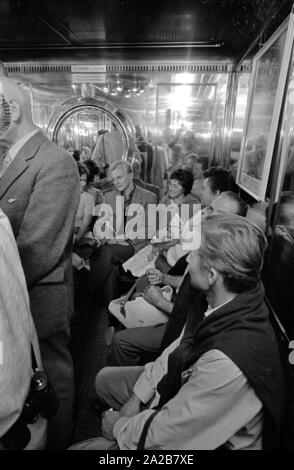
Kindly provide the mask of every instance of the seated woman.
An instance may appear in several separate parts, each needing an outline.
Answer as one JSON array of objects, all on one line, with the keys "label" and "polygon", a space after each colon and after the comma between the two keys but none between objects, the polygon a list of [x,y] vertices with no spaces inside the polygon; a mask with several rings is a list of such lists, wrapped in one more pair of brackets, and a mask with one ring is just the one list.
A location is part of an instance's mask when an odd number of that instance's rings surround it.
[{"label": "seated woman", "polygon": [[[189,170],[183,169],[176,169],[171,174],[167,194],[161,199],[160,203],[166,205],[171,218],[171,220],[168,224],[167,231],[165,227],[161,227],[159,231],[159,239],[161,233],[167,232],[167,238],[171,239],[166,243],[158,245],[155,249],[160,255],[156,263],[157,267],[161,268],[165,273],[171,267],[166,260],[166,255],[168,248],[178,243],[180,238],[180,231],[184,223],[194,215],[200,208],[200,201],[197,196],[191,193],[193,185],[193,175]],[[179,237],[174,236],[178,231]]]},{"label": "seated woman", "polygon": [[99,168],[97,164],[94,160],[88,159],[83,162],[83,163],[87,168],[89,173],[85,190],[88,194],[92,195],[94,199],[95,206],[102,203],[103,201],[103,195],[101,190],[97,189],[96,185],[100,180],[100,172]]},{"label": "seated woman", "polygon": [[168,191],[166,195],[162,198],[160,202],[168,206],[171,204],[181,205],[182,204],[191,204],[200,203],[199,199],[195,195],[191,194],[191,190],[193,185],[193,175],[189,170],[185,169],[177,169],[171,173],[168,187]]},{"label": "seated woman", "polygon": [[88,194],[85,190],[87,184],[88,178],[89,173],[86,166],[82,163],[78,163],[78,169],[80,177],[80,187],[81,195],[78,210],[76,217],[75,224],[74,250],[73,259],[73,264],[76,268],[83,267],[83,259],[81,258],[87,257],[87,253],[85,252],[84,245],[91,244],[90,242],[95,239],[90,231],[90,226],[92,221],[95,204],[94,203],[94,199],[92,195]]}]

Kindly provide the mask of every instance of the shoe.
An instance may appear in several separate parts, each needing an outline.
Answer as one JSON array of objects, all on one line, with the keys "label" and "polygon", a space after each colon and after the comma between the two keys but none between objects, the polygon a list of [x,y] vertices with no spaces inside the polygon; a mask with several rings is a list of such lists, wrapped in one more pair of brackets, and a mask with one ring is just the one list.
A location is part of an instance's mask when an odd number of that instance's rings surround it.
[{"label": "shoe", "polygon": [[106,330],[104,336],[106,346],[110,346],[112,343],[114,335],[116,331],[114,327],[113,326],[109,326]]}]

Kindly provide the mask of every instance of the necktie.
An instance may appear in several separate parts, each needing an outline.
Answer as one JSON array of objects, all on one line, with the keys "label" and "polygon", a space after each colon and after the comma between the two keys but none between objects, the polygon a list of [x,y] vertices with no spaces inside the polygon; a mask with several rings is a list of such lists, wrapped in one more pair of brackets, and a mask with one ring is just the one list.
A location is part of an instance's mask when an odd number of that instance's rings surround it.
[{"label": "necktie", "polygon": [[4,176],[3,175],[12,161],[9,151],[8,150],[4,158],[0,172],[0,176]]}]

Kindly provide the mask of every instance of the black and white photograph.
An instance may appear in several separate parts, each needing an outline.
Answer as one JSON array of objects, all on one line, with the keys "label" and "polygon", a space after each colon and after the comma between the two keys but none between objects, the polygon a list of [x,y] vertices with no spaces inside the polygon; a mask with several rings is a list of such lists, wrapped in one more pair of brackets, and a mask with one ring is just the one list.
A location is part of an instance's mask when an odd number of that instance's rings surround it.
[{"label": "black and white photograph", "polygon": [[[289,0],[0,0],[0,450],[16,451],[11,456],[48,456],[54,465],[59,458],[105,466],[134,469],[143,465],[192,465],[225,464],[234,457],[233,464],[265,455],[232,451],[294,451],[294,1]],[[40,452],[20,454],[23,449]]]}]

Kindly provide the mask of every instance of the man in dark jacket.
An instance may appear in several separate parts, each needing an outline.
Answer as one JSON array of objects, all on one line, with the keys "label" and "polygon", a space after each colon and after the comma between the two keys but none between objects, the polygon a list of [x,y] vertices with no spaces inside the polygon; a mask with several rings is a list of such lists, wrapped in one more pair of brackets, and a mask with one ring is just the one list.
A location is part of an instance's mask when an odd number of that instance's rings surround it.
[{"label": "man in dark jacket", "polygon": [[285,382],[277,340],[269,319],[268,311],[264,301],[264,291],[260,281],[260,273],[267,242],[261,230],[242,217],[228,214],[216,214],[207,217],[201,224],[201,246],[189,255],[188,260],[191,284],[203,293],[191,310],[184,333],[168,347],[154,363],[149,363],[145,367],[115,368],[103,368],[95,379],[98,396],[114,409],[105,412],[102,423],[103,439],[82,444],[77,447],[86,449],[117,448],[121,450],[143,448],[152,450],[175,449],[207,450],[212,449],[279,449],[285,413]]}]

